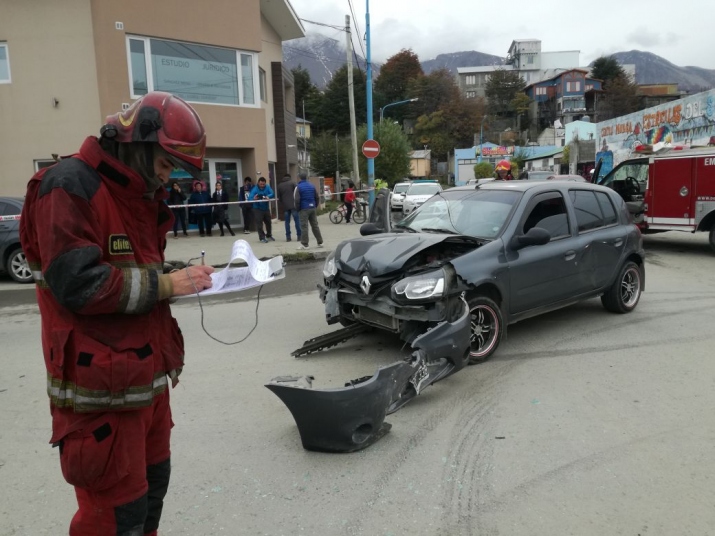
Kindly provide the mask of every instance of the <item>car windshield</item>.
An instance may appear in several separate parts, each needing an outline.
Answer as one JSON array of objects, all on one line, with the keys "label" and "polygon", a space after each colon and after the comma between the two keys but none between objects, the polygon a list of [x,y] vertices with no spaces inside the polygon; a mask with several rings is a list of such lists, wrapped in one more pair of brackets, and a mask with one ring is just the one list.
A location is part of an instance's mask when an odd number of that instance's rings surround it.
[{"label": "car windshield", "polygon": [[394,186],[393,194],[394,193],[402,193],[406,192],[409,188],[411,184],[398,184]]},{"label": "car windshield", "polygon": [[440,191],[440,186],[437,184],[433,184],[425,183],[423,184],[413,184],[407,192],[407,195],[432,195]]},{"label": "car windshield", "polygon": [[453,233],[487,239],[492,239],[498,236],[508,221],[513,208],[521,197],[521,192],[495,190],[464,190],[460,191],[446,191],[437,196],[431,198],[417,210],[402,220],[395,227],[397,231],[401,229],[422,232],[438,232]]},{"label": "car windshield", "polygon": [[612,187],[614,181],[624,181],[628,177],[634,178],[639,184],[643,185],[647,182],[649,162],[647,158],[636,161],[624,162],[619,165],[604,177],[600,178],[598,183],[605,186]]}]

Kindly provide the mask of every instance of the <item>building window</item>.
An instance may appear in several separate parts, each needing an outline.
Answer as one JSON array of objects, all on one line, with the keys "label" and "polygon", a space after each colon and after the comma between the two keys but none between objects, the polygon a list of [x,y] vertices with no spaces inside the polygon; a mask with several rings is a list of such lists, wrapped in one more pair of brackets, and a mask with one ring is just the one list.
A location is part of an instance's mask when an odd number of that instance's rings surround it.
[{"label": "building window", "polygon": [[535,94],[538,95],[546,95],[547,93],[547,88],[545,87],[536,87],[535,90]]},{"label": "building window", "polygon": [[588,91],[593,90],[594,86],[592,84],[588,84],[585,86],[585,90]]},{"label": "building window", "polygon": [[137,98],[151,91],[165,91],[176,95],[190,102],[239,106],[256,106],[255,92],[258,75],[255,54],[236,50],[181,42],[139,37],[128,37],[128,45],[131,97]]},{"label": "building window", "polygon": [[475,98],[476,96],[476,92],[474,91],[467,91],[466,94],[467,98]]},{"label": "building window", "polygon": [[266,73],[263,69],[259,67],[259,83],[260,97],[262,102],[267,102],[266,78]]},{"label": "building window", "polygon": [[466,85],[473,86],[471,85],[476,85],[476,75],[466,75],[466,79],[465,81]]},{"label": "building window", "polygon": [[566,82],[566,91],[569,92],[575,92],[580,91],[581,85],[580,81],[576,81],[572,82]]},{"label": "building window", "polygon": [[527,60],[527,64],[532,64],[534,63],[534,59],[533,55],[528,55]]},{"label": "building window", "polygon": [[0,83],[11,83],[10,71],[9,54],[7,43],[0,42]]},{"label": "building window", "polygon": [[50,159],[38,159],[34,160],[34,168],[35,172],[36,172],[47,167],[53,166],[56,162],[57,161]]}]

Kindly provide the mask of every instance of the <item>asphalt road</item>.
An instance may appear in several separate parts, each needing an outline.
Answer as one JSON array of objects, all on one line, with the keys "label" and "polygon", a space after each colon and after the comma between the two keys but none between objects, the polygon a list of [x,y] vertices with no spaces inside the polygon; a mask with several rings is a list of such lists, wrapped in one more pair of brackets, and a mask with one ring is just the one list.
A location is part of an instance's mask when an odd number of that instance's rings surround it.
[{"label": "asphalt road", "polygon": [[[325,325],[322,306],[312,288],[319,277],[320,263],[288,269],[285,288],[277,295],[262,291],[256,329],[244,343],[227,347],[208,338],[201,329],[201,312],[192,298],[173,306],[187,341],[187,365],[178,388],[173,390],[173,475],[163,519],[161,534],[352,535],[706,535],[715,527],[715,458],[712,454],[715,437],[715,374],[713,318],[715,302],[714,258],[702,236],[674,235],[648,237],[647,290],[635,312],[623,316],[606,313],[597,299],[511,326],[507,338],[492,361],[467,369],[430,388],[388,420],[393,430],[376,444],[359,453],[339,455],[303,451],[291,413],[262,385],[275,375],[314,374],[316,387],[338,387],[408,353],[392,336],[365,335],[333,349],[296,360],[289,356],[306,339],[336,328]],[[64,534],[75,505],[72,490],[62,479],[55,449],[49,448],[49,418],[39,343],[39,318],[33,305],[9,304],[3,291],[0,303],[0,404],[0,535]],[[203,323],[213,336],[229,342],[243,338],[255,324],[255,299],[215,300],[205,306]]]}]

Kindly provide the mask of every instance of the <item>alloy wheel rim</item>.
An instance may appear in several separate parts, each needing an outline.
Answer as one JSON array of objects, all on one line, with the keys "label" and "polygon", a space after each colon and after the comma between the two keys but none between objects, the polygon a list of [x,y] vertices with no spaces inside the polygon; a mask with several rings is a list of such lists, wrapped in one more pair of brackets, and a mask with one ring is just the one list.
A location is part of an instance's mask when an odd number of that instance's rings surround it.
[{"label": "alloy wheel rim", "polygon": [[32,274],[26,259],[25,255],[22,253],[15,256],[12,261],[11,268],[14,274],[19,278],[23,280],[27,280],[31,278]]},{"label": "alloy wheel rim", "polygon": [[498,332],[500,328],[498,318],[495,312],[491,307],[484,305],[480,305],[470,310],[470,325],[471,329],[470,342],[470,355],[474,357],[479,357],[488,353],[493,347],[496,341]]},{"label": "alloy wheel rim", "polygon": [[640,275],[635,267],[630,267],[624,274],[621,284],[621,298],[625,306],[629,308],[633,307],[638,300],[640,293]]}]

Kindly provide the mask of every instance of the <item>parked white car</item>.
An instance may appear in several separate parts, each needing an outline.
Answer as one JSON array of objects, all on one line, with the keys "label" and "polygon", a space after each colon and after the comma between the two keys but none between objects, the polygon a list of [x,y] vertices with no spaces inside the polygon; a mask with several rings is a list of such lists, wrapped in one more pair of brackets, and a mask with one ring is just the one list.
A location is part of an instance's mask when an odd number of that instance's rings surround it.
[{"label": "parked white car", "polygon": [[410,182],[400,182],[395,184],[391,193],[390,204],[391,210],[401,210],[403,205],[405,194],[409,188],[412,183]]},{"label": "parked white car", "polygon": [[403,215],[407,215],[423,204],[428,199],[437,193],[442,191],[441,185],[437,182],[413,182],[405,194],[403,202],[402,211]]}]

